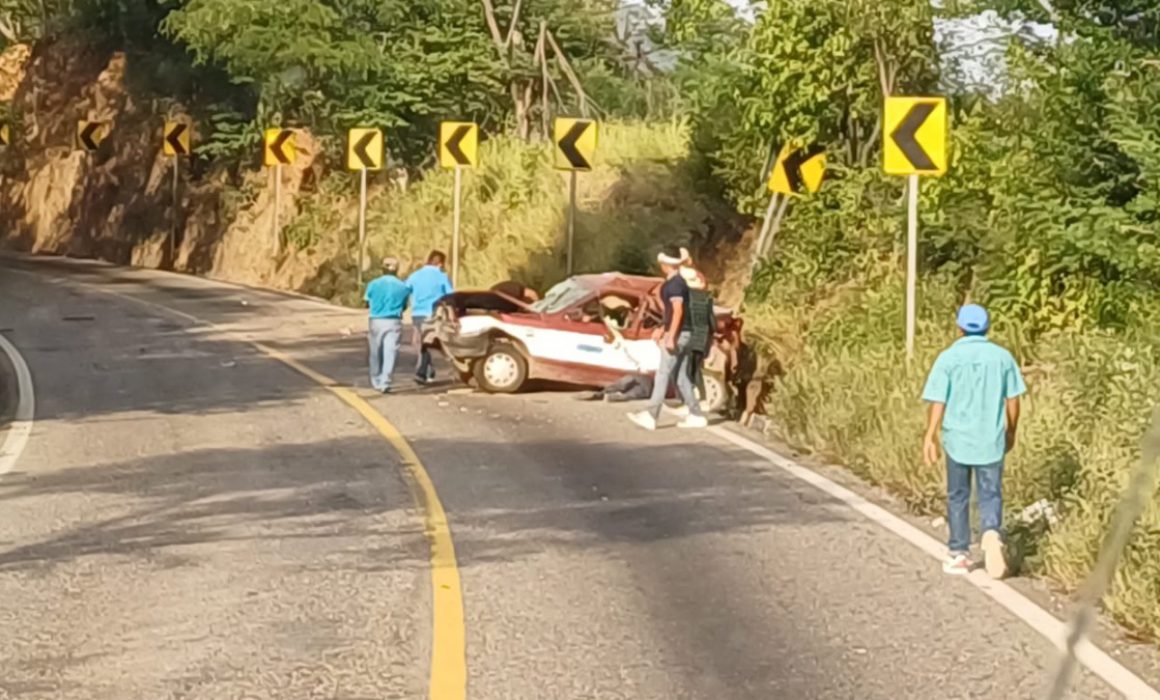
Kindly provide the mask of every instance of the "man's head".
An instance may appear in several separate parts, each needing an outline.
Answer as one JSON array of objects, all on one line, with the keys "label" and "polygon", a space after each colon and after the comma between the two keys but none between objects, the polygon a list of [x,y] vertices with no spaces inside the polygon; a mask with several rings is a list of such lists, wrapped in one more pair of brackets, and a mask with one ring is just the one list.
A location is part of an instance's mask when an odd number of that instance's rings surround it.
[{"label": "man's head", "polygon": [[667,247],[658,254],[657,260],[665,276],[668,277],[678,272],[679,268],[686,260],[683,249]]},{"label": "man's head", "polygon": [[427,259],[427,264],[436,267],[443,268],[446,262],[446,255],[442,252],[438,250],[434,250],[429,255]]},{"label": "man's head", "polygon": [[382,261],[382,265],[383,273],[387,275],[397,275],[399,268],[399,261],[393,257],[385,257]]},{"label": "man's head", "polygon": [[986,335],[990,325],[988,312],[982,306],[975,304],[967,304],[960,308],[957,315],[957,325],[963,334],[969,336],[981,336]]}]

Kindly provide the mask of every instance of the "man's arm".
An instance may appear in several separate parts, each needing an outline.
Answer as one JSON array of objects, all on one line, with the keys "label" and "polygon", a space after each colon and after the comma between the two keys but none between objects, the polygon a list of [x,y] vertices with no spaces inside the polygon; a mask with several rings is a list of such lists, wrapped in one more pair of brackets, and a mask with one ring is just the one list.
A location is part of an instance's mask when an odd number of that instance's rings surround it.
[{"label": "man's arm", "polygon": [[680,329],[685,311],[683,304],[683,299],[678,297],[670,299],[672,309],[672,313],[669,326],[666,332],[665,345],[670,350],[675,350]]},{"label": "man's arm", "polygon": [[1020,417],[1021,401],[1019,395],[1011,398],[1006,399],[1006,449],[1009,453],[1013,448],[1016,441],[1016,435]]},{"label": "man's arm", "polygon": [[928,424],[924,440],[924,459],[928,467],[933,465],[939,460],[939,453],[937,439],[945,412],[946,404],[939,402],[930,402]]},{"label": "man's arm", "polygon": [[949,375],[945,365],[944,356],[940,355],[931,369],[923,390],[922,399],[929,404],[928,426],[924,436],[923,447],[923,456],[927,466],[932,466],[939,460],[938,438],[950,393]]}]

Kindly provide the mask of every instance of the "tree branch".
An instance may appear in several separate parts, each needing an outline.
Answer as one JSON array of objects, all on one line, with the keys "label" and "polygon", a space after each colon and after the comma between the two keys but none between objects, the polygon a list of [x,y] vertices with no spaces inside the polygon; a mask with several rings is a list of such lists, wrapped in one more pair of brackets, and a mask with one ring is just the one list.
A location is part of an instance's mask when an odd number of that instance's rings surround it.
[{"label": "tree branch", "polygon": [[487,24],[495,45],[500,49],[502,55],[505,41],[496,19],[494,6],[491,0],[481,0],[483,7],[485,16],[485,20]]},{"label": "tree branch", "polygon": [[508,32],[504,44],[505,48],[510,47],[519,22],[522,5],[522,0],[516,0],[511,21],[509,25]]},{"label": "tree branch", "polygon": [[549,30],[546,34],[547,39],[553,50],[560,64],[562,69],[578,96],[580,110],[583,117],[588,117],[588,98],[577,76],[572,69],[566,57],[555,40],[552,33]]},{"label": "tree branch", "polygon": [[860,150],[858,162],[860,167],[866,167],[868,163],[870,153],[872,149],[876,144],[881,134],[882,124],[881,116],[876,118],[874,126],[869,137],[863,142]]}]

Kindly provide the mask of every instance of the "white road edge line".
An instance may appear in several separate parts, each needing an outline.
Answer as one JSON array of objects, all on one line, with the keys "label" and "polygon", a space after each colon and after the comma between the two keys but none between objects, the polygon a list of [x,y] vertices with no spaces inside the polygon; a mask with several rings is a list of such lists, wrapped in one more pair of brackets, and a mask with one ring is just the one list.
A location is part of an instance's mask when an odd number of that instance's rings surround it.
[{"label": "white road edge line", "polygon": [[0,350],[7,355],[16,373],[18,393],[14,419],[8,429],[3,442],[0,446],[0,476],[12,470],[27,444],[34,424],[35,402],[32,376],[27,364],[15,346],[0,333]]},{"label": "white road edge line", "polygon": [[[727,428],[716,426],[709,428],[711,433],[767,461],[843,503],[855,511],[941,562],[947,550],[942,543],[892,513],[819,474]],[[1005,583],[991,579],[980,569],[963,578],[1050,641],[1062,652],[1068,629],[1067,625]],[[1077,657],[1084,666],[1130,700],[1160,700],[1160,692],[1085,638],[1077,649]]]}]

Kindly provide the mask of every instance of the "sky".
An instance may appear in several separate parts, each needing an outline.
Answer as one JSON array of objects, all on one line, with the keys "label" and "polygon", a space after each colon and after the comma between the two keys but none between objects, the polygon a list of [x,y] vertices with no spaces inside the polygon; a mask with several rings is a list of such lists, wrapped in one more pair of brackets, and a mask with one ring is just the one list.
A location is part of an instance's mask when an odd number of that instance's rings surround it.
[{"label": "sky", "polygon": [[[1052,27],[1026,22],[1011,22],[1003,19],[992,10],[969,17],[951,20],[935,20],[936,38],[944,49],[943,59],[949,64],[952,60],[957,61],[962,74],[959,78],[977,89],[992,93],[1002,85],[1005,68],[1003,56],[1004,40],[1016,32],[1023,31],[1043,39],[1050,39],[1055,33]],[[751,20],[764,3],[750,0],[725,0],[737,9],[740,15]],[[624,0],[625,6],[636,4],[633,0]]]}]

